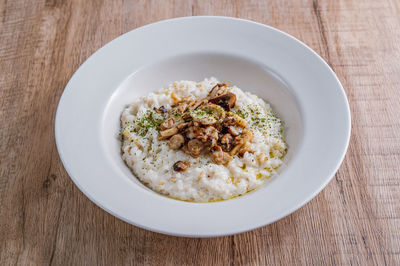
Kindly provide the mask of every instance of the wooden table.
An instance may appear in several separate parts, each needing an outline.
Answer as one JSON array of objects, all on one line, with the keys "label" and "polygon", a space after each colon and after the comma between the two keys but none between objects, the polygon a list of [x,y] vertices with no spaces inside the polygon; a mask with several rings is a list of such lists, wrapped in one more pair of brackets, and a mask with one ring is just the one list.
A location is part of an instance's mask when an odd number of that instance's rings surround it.
[{"label": "wooden table", "polygon": [[[283,1],[227,1],[174,0],[168,1],[120,1],[2,0],[0,4],[0,86],[1,90],[0,211],[0,265],[21,264],[92,265],[151,264],[155,265],[212,264],[332,265],[345,264],[372,265],[400,265],[400,41],[400,2],[395,0]],[[332,181],[315,199],[293,214],[271,225],[240,235],[208,239],[193,239],[173,237],[150,232],[127,224],[103,211],[82,194],[69,178],[59,159],[54,139],[54,121],[57,104],[66,84],[76,69],[96,50],[121,34],[143,25],[168,18],[192,15],[218,15],[239,17],[267,24],[292,34],[318,52],[336,72],[346,91],[352,112],[352,133],[350,145],[344,162]]]}]

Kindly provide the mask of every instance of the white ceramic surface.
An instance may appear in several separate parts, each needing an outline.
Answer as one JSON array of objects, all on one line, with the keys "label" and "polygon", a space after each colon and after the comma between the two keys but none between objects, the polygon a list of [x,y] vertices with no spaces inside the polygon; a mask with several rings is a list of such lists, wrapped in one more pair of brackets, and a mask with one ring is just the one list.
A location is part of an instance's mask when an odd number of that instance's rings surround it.
[{"label": "white ceramic surface", "polygon": [[[343,89],[335,74],[317,54],[298,40],[278,30],[255,22],[225,17],[184,17],[151,24],[129,32],[112,41],[96,52],[78,69],[69,82],[61,98],[57,111],[55,127],[57,147],[63,163],[71,178],[84,194],[99,206],[110,213],[131,224],[154,231],[174,235],[200,237],[227,235],[246,231],[269,224],[291,213],[306,203],[322,190],[334,175],[343,159],[350,138],[350,114],[347,99]],[[289,147],[284,166],[280,167],[280,174],[256,190],[241,197],[214,203],[193,203],[174,200],[155,193],[140,183],[122,161],[120,154],[121,145],[118,139],[120,114],[123,108],[134,99],[165,86],[174,81],[183,79],[200,81],[212,76],[257,94],[271,104],[285,124],[285,136]]]}]

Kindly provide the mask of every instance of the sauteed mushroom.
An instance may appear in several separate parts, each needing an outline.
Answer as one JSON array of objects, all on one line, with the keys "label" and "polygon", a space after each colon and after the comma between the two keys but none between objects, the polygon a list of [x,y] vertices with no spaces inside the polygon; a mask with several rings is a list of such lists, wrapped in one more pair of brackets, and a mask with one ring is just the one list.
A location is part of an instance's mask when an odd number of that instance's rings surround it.
[{"label": "sauteed mushroom", "polygon": [[221,144],[222,150],[228,152],[232,149],[233,139],[232,135],[230,134],[225,134],[221,139]]},{"label": "sauteed mushroom", "polygon": [[214,151],[211,154],[211,160],[215,163],[221,165],[225,165],[227,164],[233,159],[228,153],[224,152],[220,146],[216,146]]},{"label": "sauteed mushroom", "polygon": [[178,134],[178,129],[175,127],[168,129],[161,131],[160,132],[160,136],[162,136],[158,139],[167,139],[172,136],[176,134],[177,132]]},{"label": "sauteed mushroom", "polygon": [[[236,100],[236,95],[228,91],[227,84],[217,84],[211,90],[206,98],[194,100],[189,97],[180,99],[175,95],[175,103],[168,112],[170,117],[160,124],[160,135],[159,139],[169,139],[169,147],[174,150],[180,150],[196,158],[204,151],[210,155],[212,161],[217,164],[225,165],[233,159],[232,156],[236,155],[243,156],[245,152],[250,152],[250,141],[253,136],[252,132],[248,129],[247,121],[238,115],[229,110],[235,106]],[[184,162],[178,161],[176,168],[181,165],[184,169]],[[164,112],[161,107],[160,111]]]},{"label": "sauteed mushroom", "polygon": [[229,92],[224,94],[213,98],[208,101],[222,107],[226,110],[228,111],[232,108],[233,108],[236,102],[236,95],[232,93]]},{"label": "sauteed mushroom", "polygon": [[171,117],[163,121],[160,125],[160,129],[163,130],[172,128],[172,126],[173,126],[175,122],[174,118]]},{"label": "sauteed mushroom", "polygon": [[178,161],[174,163],[173,167],[174,171],[178,172],[182,172],[187,170],[190,166],[190,163],[186,161]]},{"label": "sauteed mushroom", "polygon": [[174,150],[176,150],[180,149],[183,145],[185,141],[184,137],[180,134],[176,134],[171,137],[169,141],[169,147]]},{"label": "sauteed mushroom", "polygon": [[193,139],[189,141],[187,145],[187,148],[189,152],[193,157],[197,157],[202,151],[204,148],[204,144],[200,141],[197,139]]}]

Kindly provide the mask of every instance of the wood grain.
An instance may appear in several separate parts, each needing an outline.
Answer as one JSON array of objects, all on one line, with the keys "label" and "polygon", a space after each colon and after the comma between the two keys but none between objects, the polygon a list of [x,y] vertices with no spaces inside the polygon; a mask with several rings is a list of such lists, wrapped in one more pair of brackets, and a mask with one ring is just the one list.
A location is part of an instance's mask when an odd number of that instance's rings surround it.
[{"label": "wood grain", "polygon": [[[0,164],[0,265],[42,265],[119,265],[123,264],[182,265],[242,265],[267,264],[278,265],[400,265],[400,2],[396,0],[340,0],[266,1],[156,0],[121,1],[1,0],[0,5],[0,119],[1,135]],[[59,159],[54,140],[54,122],[56,107],[66,83],[81,63],[100,47],[121,34],[145,24],[168,18],[192,15],[222,15],[254,20],[278,28],[300,39],[320,54],[336,72],[348,95],[352,114],[352,134],[349,149],[341,168],[327,187],[307,205],[291,215],[271,225],[240,235],[210,239],[195,239],[166,236],[140,229],[123,222],[101,210],[85,197],[70,180]]]}]

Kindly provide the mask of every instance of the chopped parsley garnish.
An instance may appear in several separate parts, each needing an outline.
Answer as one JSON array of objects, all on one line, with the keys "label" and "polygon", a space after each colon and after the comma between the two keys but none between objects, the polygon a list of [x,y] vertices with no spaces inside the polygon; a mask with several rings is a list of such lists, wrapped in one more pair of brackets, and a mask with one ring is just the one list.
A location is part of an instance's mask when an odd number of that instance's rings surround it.
[{"label": "chopped parsley garnish", "polygon": [[[249,104],[237,110],[231,110],[236,114],[247,121],[252,128],[262,132],[263,135],[267,135],[271,137],[276,137],[280,138],[279,134],[282,134],[281,122],[271,111],[267,110],[263,110],[263,108],[257,104]],[[279,129],[277,132],[274,132],[273,125],[277,125]]]},{"label": "chopped parsley garnish", "polygon": [[147,110],[145,114],[143,116],[139,116],[134,122],[136,125],[135,129],[134,127],[134,132],[143,137],[148,133],[149,129],[153,128],[157,128],[165,118],[165,115],[156,114],[156,113],[151,110]]}]

